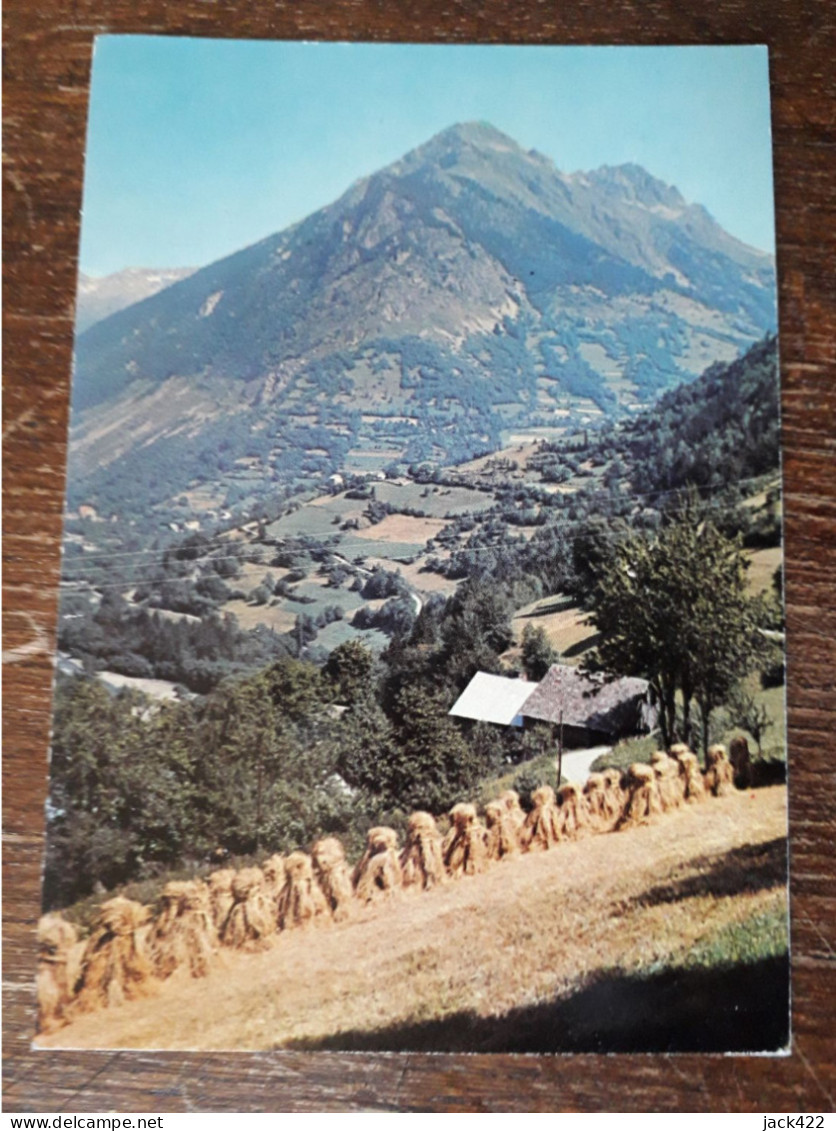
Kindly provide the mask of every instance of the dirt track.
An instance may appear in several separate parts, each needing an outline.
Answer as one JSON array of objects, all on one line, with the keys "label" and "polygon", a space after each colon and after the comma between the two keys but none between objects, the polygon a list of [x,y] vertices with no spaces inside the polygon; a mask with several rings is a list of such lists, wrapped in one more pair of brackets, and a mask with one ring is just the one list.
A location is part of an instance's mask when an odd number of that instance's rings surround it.
[{"label": "dirt track", "polygon": [[492,866],[484,875],[462,879],[431,892],[395,898],[345,923],[279,935],[270,950],[259,954],[221,953],[215,972],[199,982],[176,975],[148,999],[82,1018],[38,1043],[44,1047],[178,1049],[268,1049],[334,1039],[334,1034],[359,1034],[425,1024],[461,1014],[478,1021],[567,996],[606,970],[629,975],[665,964],[725,926],[784,904],[782,841],[786,834],[786,790],[775,787],[680,809],[651,826],[583,839]]}]

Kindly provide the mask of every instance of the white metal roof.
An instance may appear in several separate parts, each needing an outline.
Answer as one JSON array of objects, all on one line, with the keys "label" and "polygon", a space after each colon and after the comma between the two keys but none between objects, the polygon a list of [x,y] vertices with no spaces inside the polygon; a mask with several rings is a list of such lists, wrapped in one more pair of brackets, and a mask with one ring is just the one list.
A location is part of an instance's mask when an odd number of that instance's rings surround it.
[{"label": "white metal roof", "polygon": [[523,726],[521,710],[525,702],[539,685],[524,680],[477,672],[448,713],[453,716],[506,725]]}]

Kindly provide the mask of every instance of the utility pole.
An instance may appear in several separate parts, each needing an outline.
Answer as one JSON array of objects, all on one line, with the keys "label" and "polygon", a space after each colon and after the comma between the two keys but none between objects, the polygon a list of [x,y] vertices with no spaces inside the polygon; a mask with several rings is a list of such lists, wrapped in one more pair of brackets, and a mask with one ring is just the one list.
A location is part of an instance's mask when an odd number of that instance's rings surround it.
[{"label": "utility pole", "polygon": [[558,744],[557,782],[557,788],[560,788],[562,773],[563,743],[563,710],[561,709],[559,717]]},{"label": "utility pole", "polygon": [[259,737],[258,746],[257,779],[256,782],[256,851],[260,851],[261,843],[262,807],[263,783],[263,769],[265,736],[263,734]]}]

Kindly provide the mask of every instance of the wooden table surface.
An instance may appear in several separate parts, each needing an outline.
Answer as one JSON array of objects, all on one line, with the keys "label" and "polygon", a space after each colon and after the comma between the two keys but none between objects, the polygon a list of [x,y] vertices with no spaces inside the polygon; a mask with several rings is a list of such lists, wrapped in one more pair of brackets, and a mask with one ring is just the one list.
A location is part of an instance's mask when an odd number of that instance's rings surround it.
[{"label": "wooden table surface", "polygon": [[[836,6],[829,0],[725,0],[693,5],[677,0],[515,0],[436,0],[398,4],[372,0],[238,3],[218,0],[8,0],[5,6],[4,109],[5,370],[4,387],[4,679],[3,810],[5,1111],[453,1111],[670,1110],[833,1111],[836,1092],[834,1057],[836,948],[833,839],[836,834],[836,713],[834,705],[836,474]],[[92,36],[105,32],[280,38],[567,43],[765,43],[770,47],[777,210],[785,489],[792,898],[793,1048],[786,1058],[677,1056],[559,1057],[429,1055],[86,1053],[30,1051],[34,1012],[35,925],[38,914],[48,736],[78,229]]]}]

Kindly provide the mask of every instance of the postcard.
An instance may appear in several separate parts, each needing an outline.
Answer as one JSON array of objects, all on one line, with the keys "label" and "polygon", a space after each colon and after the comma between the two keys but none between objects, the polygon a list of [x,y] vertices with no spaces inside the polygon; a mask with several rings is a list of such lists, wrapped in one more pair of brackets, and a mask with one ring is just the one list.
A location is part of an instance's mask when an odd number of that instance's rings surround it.
[{"label": "postcard", "polygon": [[38,972],[39,1048],[519,1052],[785,1052],[790,1045],[779,380],[767,49],[763,47],[539,47],[314,43],[103,35],[96,41],[87,146]]}]

